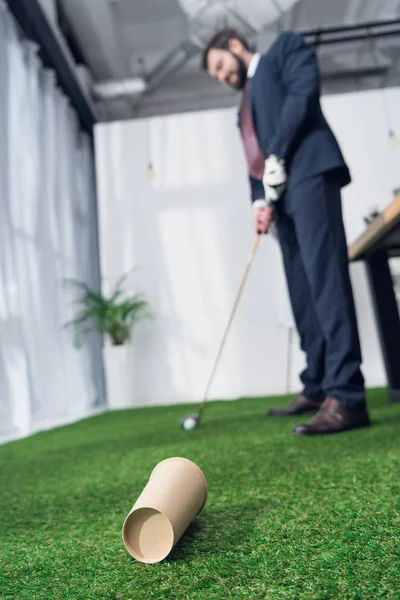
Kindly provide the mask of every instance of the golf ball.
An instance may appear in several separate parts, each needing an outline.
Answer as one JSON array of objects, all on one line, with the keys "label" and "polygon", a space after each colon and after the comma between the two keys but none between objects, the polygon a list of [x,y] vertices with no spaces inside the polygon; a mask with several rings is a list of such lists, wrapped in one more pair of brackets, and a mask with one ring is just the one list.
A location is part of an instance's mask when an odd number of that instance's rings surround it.
[{"label": "golf ball", "polygon": [[183,426],[184,430],[188,431],[192,430],[196,427],[197,423],[196,419],[193,417],[187,417],[183,422]]}]

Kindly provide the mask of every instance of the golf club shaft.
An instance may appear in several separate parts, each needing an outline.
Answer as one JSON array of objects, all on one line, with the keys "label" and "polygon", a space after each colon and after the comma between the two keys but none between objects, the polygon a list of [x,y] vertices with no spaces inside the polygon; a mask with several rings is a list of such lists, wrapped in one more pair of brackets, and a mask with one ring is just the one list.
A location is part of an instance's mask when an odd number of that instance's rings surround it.
[{"label": "golf club shaft", "polygon": [[224,333],[208,383],[199,409],[199,415],[201,415],[208,398],[209,391],[224,347],[226,339],[236,311],[246,280],[258,246],[260,241],[261,235],[257,234],[254,240],[253,244],[247,263],[234,304],[232,309],[231,314]]}]

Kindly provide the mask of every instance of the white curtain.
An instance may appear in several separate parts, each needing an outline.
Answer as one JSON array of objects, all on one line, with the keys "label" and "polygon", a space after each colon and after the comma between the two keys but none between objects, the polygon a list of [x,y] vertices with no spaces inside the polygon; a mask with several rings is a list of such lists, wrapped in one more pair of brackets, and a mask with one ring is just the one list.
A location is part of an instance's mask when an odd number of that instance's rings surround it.
[{"label": "white curtain", "polygon": [[82,350],[73,349],[70,334],[61,327],[72,315],[73,305],[63,282],[65,278],[75,278],[86,282],[93,287],[99,287],[94,170],[91,139],[80,131],[78,119],[67,99],[57,87],[54,73],[42,67],[35,45],[20,39],[11,16],[0,0],[0,441],[19,437],[89,415],[104,404],[104,388],[101,358],[101,340],[94,335]]}]

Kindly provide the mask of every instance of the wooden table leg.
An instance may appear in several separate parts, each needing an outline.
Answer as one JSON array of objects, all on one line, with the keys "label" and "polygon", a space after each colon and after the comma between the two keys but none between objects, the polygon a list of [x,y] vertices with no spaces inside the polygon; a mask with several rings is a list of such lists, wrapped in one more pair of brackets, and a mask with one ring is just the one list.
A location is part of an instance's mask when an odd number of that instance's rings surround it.
[{"label": "wooden table leg", "polygon": [[395,401],[400,401],[400,321],[399,312],[394,291],[387,253],[383,250],[378,250],[366,259],[367,270],[378,329],[388,383],[390,400]]}]

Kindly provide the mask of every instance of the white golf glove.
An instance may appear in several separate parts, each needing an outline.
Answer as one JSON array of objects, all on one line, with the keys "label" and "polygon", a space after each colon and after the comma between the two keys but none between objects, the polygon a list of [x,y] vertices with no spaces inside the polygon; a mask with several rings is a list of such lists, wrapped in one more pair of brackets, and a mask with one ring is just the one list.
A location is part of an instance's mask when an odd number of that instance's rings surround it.
[{"label": "white golf glove", "polygon": [[285,190],[287,178],[286,172],[283,160],[279,159],[274,155],[270,155],[265,162],[265,168],[263,178],[263,183],[267,199],[275,202],[279,199]]}]

